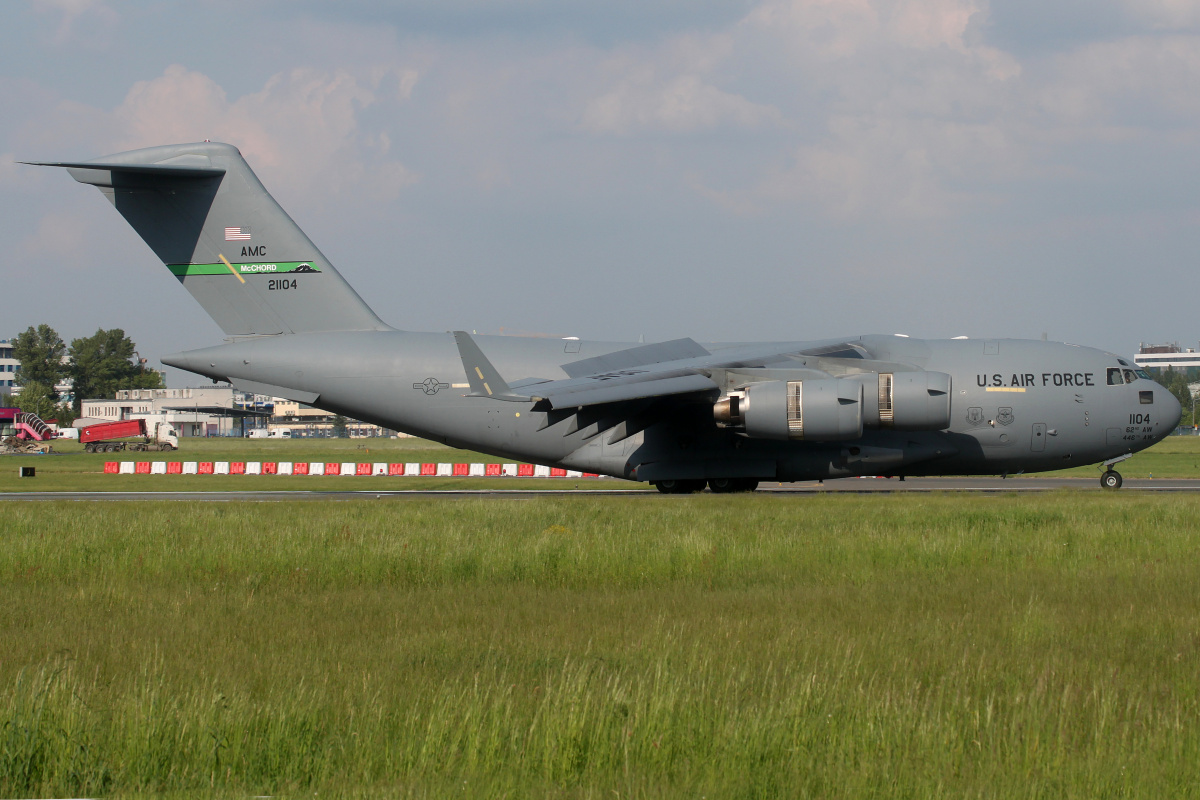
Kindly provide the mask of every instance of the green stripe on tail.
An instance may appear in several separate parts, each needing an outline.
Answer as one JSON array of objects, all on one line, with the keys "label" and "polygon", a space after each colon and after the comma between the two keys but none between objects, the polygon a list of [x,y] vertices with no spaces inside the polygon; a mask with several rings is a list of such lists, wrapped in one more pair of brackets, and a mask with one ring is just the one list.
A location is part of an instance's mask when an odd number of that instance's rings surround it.
[{"label": "green stripe on tail", "polygon": [[[275,275],[289,273],[318,273],[322,270],[311,262],[260,262],[232,263],[231,265],[240,275],[267,274]],[[232,274],[223,262],[213,264],[168,264],[168,269],[177,277],[185,277],[199,275],[215,275]]]}]

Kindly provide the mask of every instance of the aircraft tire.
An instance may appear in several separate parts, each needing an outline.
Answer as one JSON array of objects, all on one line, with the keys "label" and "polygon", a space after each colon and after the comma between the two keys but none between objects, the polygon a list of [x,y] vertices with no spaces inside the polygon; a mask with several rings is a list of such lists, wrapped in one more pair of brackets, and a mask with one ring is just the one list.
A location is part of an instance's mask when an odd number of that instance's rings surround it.
[{"label": "aircraft tire", "polygon": [[741,481],[734,478],[714,478],[708,480],[708,486],[711,492],[716,493],[730,493],[743,490],[740,487]]},{"label": "aircraft tire", "polygon": [[653,483],[660,493],[669,494],[689,494],[703,490],[705,484],[705,480],[682,480],[669,479]]},{"label": "aircraft tire", "polygon": [[1104,472],[1101,476],[1101,485],[1104,489],[1115,490],[1121,488],[1123,481],[1122,476],[1116,471],[1109,469]]}]

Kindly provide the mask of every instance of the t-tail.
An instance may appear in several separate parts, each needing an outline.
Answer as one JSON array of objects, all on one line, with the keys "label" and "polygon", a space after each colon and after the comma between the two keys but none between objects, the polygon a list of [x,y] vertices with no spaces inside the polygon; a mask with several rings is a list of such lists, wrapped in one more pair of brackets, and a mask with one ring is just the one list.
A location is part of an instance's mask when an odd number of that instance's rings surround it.
[{"label": "t-tail", "polygon": [[97,186],[226,334],[234,336],[349,330],[389,330],[259,182],[237,148],[227,144],[206,142],[145,148],[82,162],[25,162],[66,168],[77,181]]}]

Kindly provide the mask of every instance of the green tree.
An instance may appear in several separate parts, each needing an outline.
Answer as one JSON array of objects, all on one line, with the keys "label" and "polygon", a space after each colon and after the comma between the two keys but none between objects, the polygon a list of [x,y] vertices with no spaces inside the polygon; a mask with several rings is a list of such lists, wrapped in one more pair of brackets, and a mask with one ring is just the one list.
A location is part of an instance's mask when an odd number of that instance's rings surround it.
[{"label": "green tree", "polygon": [[135,359],[135,345],[122,329],[100,330],[92,336],[74,339],[71,343],[69,351],[70,362],[68,372],[74,384],[74,412],[80,414],[82,399],[112,397],[118,389],[143,388],[162,388],[161,375],[156,371],[146,369],[144,364]]},{"label": "green tree", "polygon": [[38,381],[27,381],[22,385],[20,393],[13,398],[17,407],[24,411],[37,414],[43,418],[54,418],[54,412],[57,407],[57,399],[52,386]]},{"label": "green tree", "polygon": [[332,436],[338,438],[347,438],[347,419],[345,416],[338,414],[333,417],[332,422]]},{"label": "green tree", "polygon": [[18,383],[23,386],[29,383],[37,383],[50,387],[51,396],[57,401],[58,396],[53,387],[66,375],[66,366],[62,362],[66,349],[66,345],[56,332],[46,324],[40,324],[35,328],[31,326],[13,339],[13,357],[21,362],[21,376]]}]

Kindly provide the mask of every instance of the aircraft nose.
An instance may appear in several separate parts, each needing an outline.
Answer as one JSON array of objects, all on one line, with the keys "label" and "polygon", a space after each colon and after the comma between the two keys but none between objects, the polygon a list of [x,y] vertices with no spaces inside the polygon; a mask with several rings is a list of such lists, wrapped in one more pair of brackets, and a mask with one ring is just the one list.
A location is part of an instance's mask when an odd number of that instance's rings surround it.
[{"label": "aircraft nose", "polygon": [[1163,387],[1155,387],[1155,404],[1164,410],[1160,413],[1169,424],[1165,425],[1164,435],[1168,435],[1176,429],[1182,417],[1182,406],[1176,397],[1169,391]]}]

